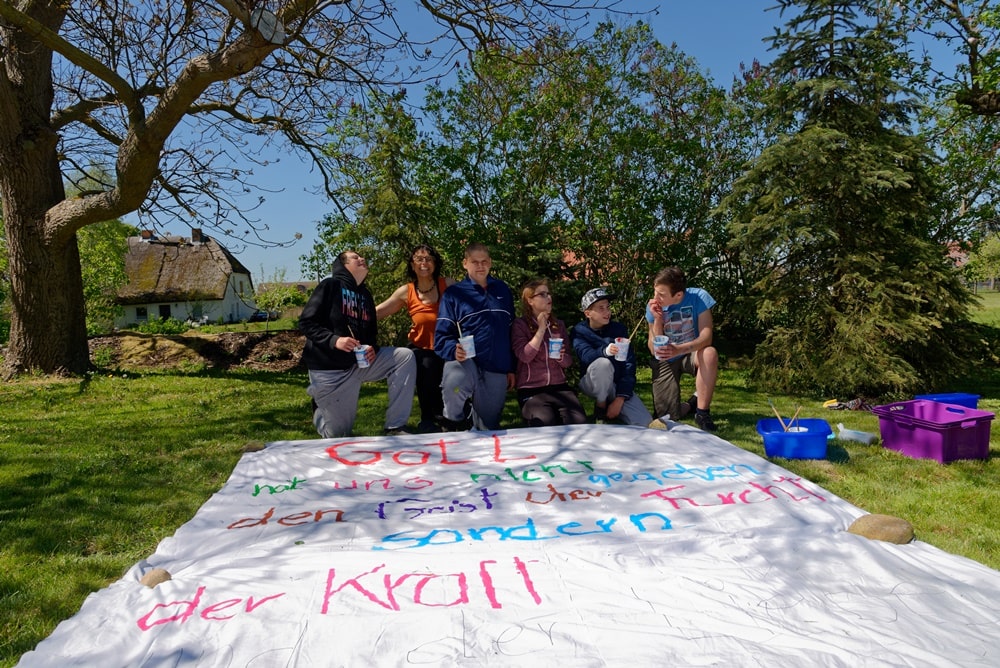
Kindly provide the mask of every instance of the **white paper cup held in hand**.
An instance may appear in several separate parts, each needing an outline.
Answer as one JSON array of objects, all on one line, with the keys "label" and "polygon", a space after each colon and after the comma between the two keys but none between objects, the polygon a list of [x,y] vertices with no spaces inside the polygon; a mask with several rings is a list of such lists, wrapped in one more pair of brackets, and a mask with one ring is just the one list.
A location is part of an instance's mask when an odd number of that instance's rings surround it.
[{"label": "white paper cup held in hand", "polygon": [[465,352],[467,358],[474,358],[476,354],[475,340],[473,335],[459,336],[458,342],[462,347]]},{"label": "white paper cup held in hand", "polygon": [[[670,342],[669,336],[665,335],[656,335],[653,342],[654,344],[654,348],[657,348],[668,345]],[[663,360],[668,358],[657,355],[657,359]]]},{"label": "white paper cup held in hand", "polygon": [[548,344],[548,357],[554,359],[560,359],[562,350],[563,342],[563,338],[550,338]]},{"label": "white paper cup held in hand", "polygon": [[619,361],[625,361],[627,358],[629,346],[630,342],[628,338],[620,337],[615,338],[615,344],[618,348],[618,351],[615,356],[615,359]]},{"label": "white paper cup held in hand", "polygon": [[366,344],[359,344],[354,350],[358,368],[368,368],[370,365],[366,357],[367,351],[370,347]]}]

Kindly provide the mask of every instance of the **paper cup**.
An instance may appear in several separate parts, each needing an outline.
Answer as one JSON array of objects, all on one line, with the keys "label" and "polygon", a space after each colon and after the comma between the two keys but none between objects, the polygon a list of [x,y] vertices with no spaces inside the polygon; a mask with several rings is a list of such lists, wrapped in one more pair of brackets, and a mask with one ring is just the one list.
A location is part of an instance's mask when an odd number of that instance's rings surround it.
[{"label": "paper cup", "polygon": [[548,345],[548,357],[554,359],[560,359],[562,350],[563,342],[563,338],[550,338]]},{"label": "paper cup", "polygon": [[[670,340],[669,336],[663,335],[654,336],[654,348],[658,348],[669,344]],[[662,357],[657,356],[657,359],[664,360],[668,358]]]},{"label": "paper cup", "polygon": [[475,340],[473,335],[468,335],[459,337],[458,342],[462,347],[465,352],[467,358],[474,358],[476,354]]},{"label": "paper cup", "polygon": [[370,346],[366,344],[361,344],[354,349],[358,368],[368,368],[370,365],[366,357],[366,353]]},{"label": "paper cup", "polygon": [[618,347],[618,351],[615,356],[615,359],[619,361],[625,361],[627,358],[629,346],[630,342],[628,338],[620,337],[615,339],[615,343]]}]

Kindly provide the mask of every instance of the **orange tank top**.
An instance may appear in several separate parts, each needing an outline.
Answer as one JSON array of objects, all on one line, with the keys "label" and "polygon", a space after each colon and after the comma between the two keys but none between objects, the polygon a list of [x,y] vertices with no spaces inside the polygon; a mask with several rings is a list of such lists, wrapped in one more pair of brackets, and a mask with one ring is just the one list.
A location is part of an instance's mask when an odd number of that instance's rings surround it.
[{"label": "orange tank top", "polygon": [[413,323],[407,338],[417,347],[423,349],[433,349],[434,333],[441,296],[446,287],[444,278],[439,277],[437,289],[438,293],[438,300],[432,304],[425,304],[420,299],[414,283],[410,281],[408,288],[406,306]]}]

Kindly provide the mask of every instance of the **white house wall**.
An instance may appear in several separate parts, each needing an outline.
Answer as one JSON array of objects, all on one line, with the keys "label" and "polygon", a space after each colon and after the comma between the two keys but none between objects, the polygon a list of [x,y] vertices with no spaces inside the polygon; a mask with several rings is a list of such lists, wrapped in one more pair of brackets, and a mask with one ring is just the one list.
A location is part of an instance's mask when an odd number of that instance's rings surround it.
[{"label": "white house wall", "polygon": [[[197,320],[195,314],[200,304],[202,314],[201,321],[207,323],[217,323],[220,319],[227,324],[248,320],[257,309],[252,299],[252,283],[249,276],[242,274],[236,274],[229,277],[223,300],[205,300],[198,302],[187,301],[181,302],[157,302],[123,306],[123,314],[115,319],[115,326],[121,328],[154,318],[160,318],[160,306],[170,305],[170,317],[179,320]],[[141,308],[145,308],[147,317],[140,319],[137,312]],[[247,295],[245,299],[241,298],[241,281],[243,294]]]}]

